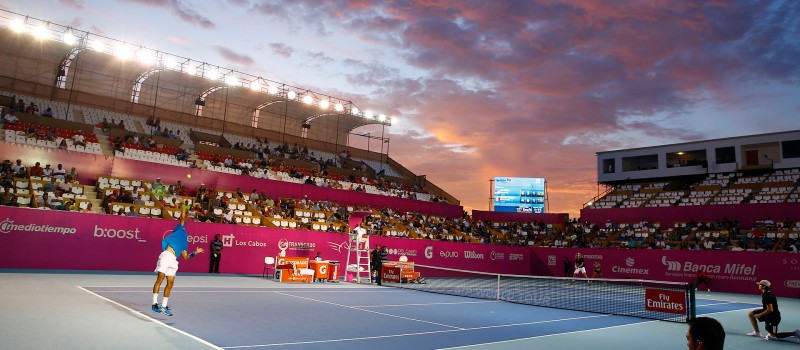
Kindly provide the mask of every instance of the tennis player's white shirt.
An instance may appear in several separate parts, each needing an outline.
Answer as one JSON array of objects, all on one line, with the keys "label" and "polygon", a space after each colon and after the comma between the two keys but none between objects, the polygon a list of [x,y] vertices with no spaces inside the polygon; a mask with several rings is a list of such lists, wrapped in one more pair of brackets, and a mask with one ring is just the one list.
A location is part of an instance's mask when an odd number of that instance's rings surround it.
[{"label": "tennis player's white shirt", "polygon": [[168,250],[164,250],[159,256],[156,267],[155,272],[163,273],[167,276],[175,276],[178,269],[179,263],[175,254]]}]

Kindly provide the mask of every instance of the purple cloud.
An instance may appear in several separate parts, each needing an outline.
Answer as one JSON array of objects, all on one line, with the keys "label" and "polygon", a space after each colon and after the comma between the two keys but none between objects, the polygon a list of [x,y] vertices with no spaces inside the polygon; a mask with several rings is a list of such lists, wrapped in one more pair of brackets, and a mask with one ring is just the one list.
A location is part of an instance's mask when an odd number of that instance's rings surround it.
[{"label": "purple cloud", "polygon": [[85,4],[84,0],[58,0],[60,1],[58,2],[64,6],[72,8],[78,10],[83,10],[84,8],[84,4]]},{"label": "purple cloud", "polygon": [[291,57],[294,52],[294,49],[287,45],[282,43],[270,43],[269,46],[273,53],[278,55],[283,56],[288,58]]},{"label": "purple cloud", "polygon": [[255,63],[254,59],[247,55],[237,53],[226,47],[220,46],[213,46],[217,53],[225,59],[236,64],[247,66],[251,66]]},{"label": "purple cloud", "polygon": [[188,23],[198,25],[206,29],[215,29],[215,24],[210,19],[202,15],[181,0],[122,0],[128,2],[141,4],[149,6],[166,8],[170,10],[182,20]]}]

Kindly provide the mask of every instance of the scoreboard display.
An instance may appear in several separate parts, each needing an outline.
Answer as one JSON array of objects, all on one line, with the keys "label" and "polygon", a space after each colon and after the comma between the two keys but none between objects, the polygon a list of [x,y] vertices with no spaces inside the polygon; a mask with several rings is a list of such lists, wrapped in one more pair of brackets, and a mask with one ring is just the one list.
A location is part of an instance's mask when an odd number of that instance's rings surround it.
[{"label": "scoreboard display", "polygon": [[494,211],[499,212],[540,213],[544,213],[545,205],[545,178],[539,178],[499,177],[495,177],[493,199]]}]

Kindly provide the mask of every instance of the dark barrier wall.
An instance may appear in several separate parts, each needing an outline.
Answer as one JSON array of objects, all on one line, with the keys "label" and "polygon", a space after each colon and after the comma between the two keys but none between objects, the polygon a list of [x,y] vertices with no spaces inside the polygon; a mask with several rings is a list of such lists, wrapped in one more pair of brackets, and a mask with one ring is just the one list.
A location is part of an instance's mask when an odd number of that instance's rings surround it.
[{"label": "dark barrier wall", "polygon": [[548,213],[544,214],[524,213],[496,212],[472,210],[472,215],[473,219],[480,220],[491,220],[497,222],[534,222],[534,221],[547,224],[564,224],[568,217],[568,214],[564,213]]},{"label": "dark barrier wall", "polygon": [[600,225],[604,224],[608,220],[619,223],[628,222],[640,222],[643,218],[650,222],[660,222],[662,227],[670,227],[676,222],[685,222],[693,220],[697,222],[706,221],[718,221],[724,218],[737,220],[743,229],[751,229],[759,218],[770,218],[777,222],[790,218],[792,222],[800,219],[800,203],[759,203],[757,204],[737,204],[698,206],[681,206],[659,207],[629,208],[585,209],[580,210],[581,220]]}]

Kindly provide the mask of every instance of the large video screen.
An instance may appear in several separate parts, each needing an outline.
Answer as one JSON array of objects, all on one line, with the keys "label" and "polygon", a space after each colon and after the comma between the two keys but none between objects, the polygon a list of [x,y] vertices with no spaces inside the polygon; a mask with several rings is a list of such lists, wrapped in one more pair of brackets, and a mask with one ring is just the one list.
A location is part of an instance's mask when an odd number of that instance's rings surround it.
[{"label": "large video screen", "polygon": [[540,213],[545,213],[545,178],[495,177],[494,182],[494,193],[493,197],[494,211],[499,212]]}]

